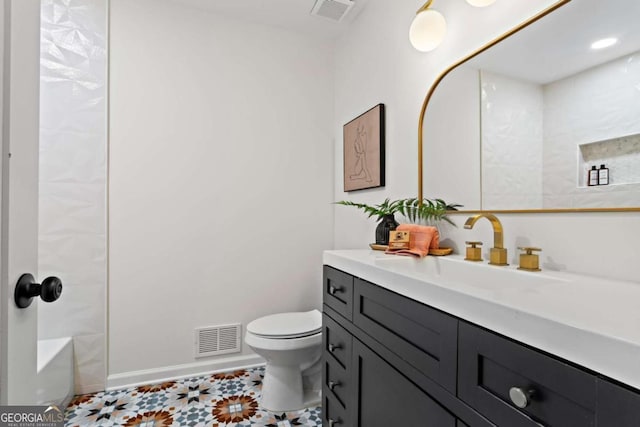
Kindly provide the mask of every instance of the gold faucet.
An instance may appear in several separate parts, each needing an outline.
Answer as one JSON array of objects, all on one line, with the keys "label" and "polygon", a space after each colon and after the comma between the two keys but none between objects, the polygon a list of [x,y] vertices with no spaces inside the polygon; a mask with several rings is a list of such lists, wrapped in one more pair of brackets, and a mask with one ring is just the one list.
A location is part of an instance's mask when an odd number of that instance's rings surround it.
[{"label": "gold faucet", "polygon": [[508,265],[507,260],[507,251],[503,246],[503,228],[501,223],[497,217],[490,213],[482,213],[468,218],[464,225],[464,229],[472,229],[477,220],[483,217],[487,219],[491,222],[494,232],[494,244],[490,251],[490,260],[489,264],[493,265],[502,266]]}]

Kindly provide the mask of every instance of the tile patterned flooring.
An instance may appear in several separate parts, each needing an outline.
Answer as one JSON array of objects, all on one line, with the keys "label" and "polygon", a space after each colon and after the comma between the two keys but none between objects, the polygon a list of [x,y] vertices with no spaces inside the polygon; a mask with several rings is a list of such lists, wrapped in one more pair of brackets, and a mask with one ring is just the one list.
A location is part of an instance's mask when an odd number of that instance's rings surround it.
[{"label": "tile patterned flooring", "polygon": [[66,427],[86,426],[167,427],[171,426],[244,427],[250,426],[279,427],[301,426],[308,427],[318,427],[322,426],[321,411],[319,407],[286,413],[272,413],[259,408],[258,404],[264,373],[264,367],[197,377],[107,392],[76,396],[71,402],[65,412],[65,423]]}]

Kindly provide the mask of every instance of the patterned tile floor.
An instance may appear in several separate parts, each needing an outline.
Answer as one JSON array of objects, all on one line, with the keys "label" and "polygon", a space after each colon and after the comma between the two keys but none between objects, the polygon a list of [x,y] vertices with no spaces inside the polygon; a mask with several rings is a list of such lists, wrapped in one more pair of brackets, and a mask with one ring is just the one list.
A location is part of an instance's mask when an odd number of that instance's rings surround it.
[{"label": "patterned tile floor", "polygon": [[65,423],[66,427],[85,426],[113,426],[160,427],[179,426],[244,427],[248,426],[281,427],[297,426],[318,427],[322,425],[320,408],[316,407],[295,412],[283,413],[272,413],[257,407],[265,368],[251,369],[192,378],[107,392],[76,396],[65,411]]}]

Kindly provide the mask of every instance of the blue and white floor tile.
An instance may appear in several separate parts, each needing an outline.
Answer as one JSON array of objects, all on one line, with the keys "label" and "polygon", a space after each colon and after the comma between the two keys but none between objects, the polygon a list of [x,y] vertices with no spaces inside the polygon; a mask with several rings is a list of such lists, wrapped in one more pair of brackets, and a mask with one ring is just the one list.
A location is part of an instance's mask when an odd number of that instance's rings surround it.
[{"label": "blue and white floor tile", "polygon": [[261,409],[258,405],[264,372],[264,368],[251,369],[192,378],[107,392],[76,396],[67,409],[65,415],[66,427],[86,426],[161,427],[187,426],[192,427],[246,427],[251,426],[274,427],[321,427],[321,408],[317,407],[289,413],[274,413]]}]

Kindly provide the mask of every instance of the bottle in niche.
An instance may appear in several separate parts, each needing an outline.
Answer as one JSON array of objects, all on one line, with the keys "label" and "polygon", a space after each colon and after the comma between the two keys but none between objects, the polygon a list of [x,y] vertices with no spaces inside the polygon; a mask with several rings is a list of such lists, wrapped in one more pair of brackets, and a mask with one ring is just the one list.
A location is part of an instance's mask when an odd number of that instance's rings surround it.
[{"label": "bottle in niche", "polygon": [[604,166],[606,165],[602,164],[601,163],[599,171],[598,172],[598,185],[608,185],[609,183],[609,169]]},{"label": "bottle in niche", "polygon": [[591,186],[597,186],[599,182],[599,173],[595,165],[588,171],[588,185]]}]

